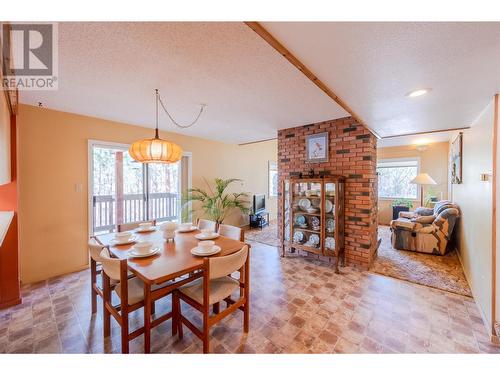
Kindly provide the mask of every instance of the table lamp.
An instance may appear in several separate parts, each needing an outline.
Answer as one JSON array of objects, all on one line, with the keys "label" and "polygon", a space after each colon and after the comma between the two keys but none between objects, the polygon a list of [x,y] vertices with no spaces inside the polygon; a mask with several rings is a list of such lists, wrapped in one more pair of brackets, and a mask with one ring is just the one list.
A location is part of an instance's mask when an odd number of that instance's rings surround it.
[{"label": "table lamp", "polygon": [[421,206],[423,206],[423,189],[424,185],[437,185],[437,184],[431,176],[426,173],[421,173],[416,176],[410,183],[420,185]]}]

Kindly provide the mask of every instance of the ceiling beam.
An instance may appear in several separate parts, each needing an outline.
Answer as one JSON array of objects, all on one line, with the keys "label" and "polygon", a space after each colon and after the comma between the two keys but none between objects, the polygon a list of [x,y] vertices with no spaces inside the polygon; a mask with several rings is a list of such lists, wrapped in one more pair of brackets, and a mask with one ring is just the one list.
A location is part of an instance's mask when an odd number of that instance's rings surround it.
[{"label": "ceiling beam", "polygon": [[261,25],[257,22],[244,22],[249,27],[267,42],[272,47],[277,51],[309,79],[313,83],[319,88],[336,103],[352,116],[355,120],[366,128],[379,139],[382,138],[372,129],[337,95],[297,58]]},{"label": "ceiling beam", "polygon": [[427,131],[411,133],[402,134],[386,136],[381,137],[381,139],[387,139],[400,137],[418,135],[422,135],[434,133],[446,132],[463,130],[468,129],[471,127],[469,126],[465,126],[467,127],[451,128],[439,130]]}]

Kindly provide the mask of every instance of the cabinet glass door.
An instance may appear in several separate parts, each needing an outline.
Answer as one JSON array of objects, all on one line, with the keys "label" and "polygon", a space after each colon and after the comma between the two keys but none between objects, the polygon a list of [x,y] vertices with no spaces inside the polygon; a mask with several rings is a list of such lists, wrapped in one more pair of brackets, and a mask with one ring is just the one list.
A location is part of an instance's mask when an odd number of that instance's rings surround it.
[{"label": "cabinet glass door", "polygon": [[293,244],[306,248],[305,250],[316,252],[320,252],[322,246],[321,239],[322,225],[322,186],[321,182],[307,181],[295,181],[291,183],[291,191],[292,213],[291,217],[292,223],[292,232],[291,237]]},{"label": "cabinet glass door", "polygon": [[325,251],[335,251],[335,240],[336,242],[335,233],[336,222],[337,218],[335,216],[335,206],[336,184],[332,182],[326,182],[325,185]]}]

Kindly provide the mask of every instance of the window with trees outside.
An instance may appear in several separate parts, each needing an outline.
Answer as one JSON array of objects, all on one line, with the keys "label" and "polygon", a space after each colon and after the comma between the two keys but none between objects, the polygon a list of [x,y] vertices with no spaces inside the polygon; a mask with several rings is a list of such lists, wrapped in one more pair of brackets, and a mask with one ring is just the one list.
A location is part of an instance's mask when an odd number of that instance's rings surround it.
[{"label": "window with trees outside", "polygon": [[279,195],[278,194],[278,175],[277,166],[276,162],[269,161],[268,165],[269,179],[269,195],[270,197]]},{"label": "window with trees outside", "polygon": [[378,192],[379,198],[384,198],[393,199],[397,198],[418,199],[418,186],[409,182],[417,176],[419,168],[419,159],[404,159],[380,159],[377,165],[378,181]]}]

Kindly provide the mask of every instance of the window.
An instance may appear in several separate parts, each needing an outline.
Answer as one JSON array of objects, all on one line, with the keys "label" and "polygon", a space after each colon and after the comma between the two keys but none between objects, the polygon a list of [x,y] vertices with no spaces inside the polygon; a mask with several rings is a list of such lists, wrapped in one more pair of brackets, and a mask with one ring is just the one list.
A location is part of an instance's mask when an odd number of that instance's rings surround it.
[{"label": "window", "polygon": [[415,159],[390,159],[380,160],[377,165],[378,179],[378,192],[379,198],[387,198],[392,199],[397,198],[418,199],[418,192],[417,185],[413,184],[410,184],[410,181],[417,176],[419,168],[419,159],[413,158]]},{"label": "window", "polygon": [[277,166],[276,162],[269,161],[268,163],[269,183],[269,195],[270,197],[279,195],[278,194],[278,175]]},{"label": "window", "polygon": [[90,201],[91,223],[90,221],[91,234],[96,234],[115,231],[117,224],[154,219],[158,221],[181,220],[181,195],[190,185],[189,171],[190,167],[189,159],[190,155],[185,154],[180,162],[172,164],[142,164],[133,160],[127,151],[127,146],[123,145],[90,141],[90,162],[91,184],[89,192],[91,192]]}]

